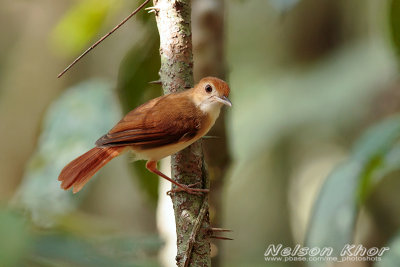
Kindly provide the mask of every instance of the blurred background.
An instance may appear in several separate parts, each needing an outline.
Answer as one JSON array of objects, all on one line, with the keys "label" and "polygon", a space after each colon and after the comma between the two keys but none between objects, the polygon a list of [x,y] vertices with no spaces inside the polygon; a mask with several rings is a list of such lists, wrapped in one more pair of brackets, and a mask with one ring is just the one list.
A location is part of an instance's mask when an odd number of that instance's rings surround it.
[{"label": "blurred background", "polygon": [[[400,0],[395,0],[206,0],[193,0],[193,13],[213,11],[218,20],[205,16],[206,25],[216,28],[216,33],[208,42],[200,24],[193,23],[196,80],[211,68],[230,84],[233,107],[226,112],[226,139],[225,157],[230,159],[224,169],[224,183],[218,190],[219,203],[212,206],[211,215],[218,223],[214,226],[234,229],[228,236],[234,239],[212,247],[215,266],[400,266],[400,261],[400,115],[400,81],[398,70],[400,47]],[[64,165],[93,146],[95,141],[112,127],[127,111],[162,92],[160,86],[147,83],[158,79],[159,59],[159,41],[154,15],[142,11],[82,60],[60,80],[56,75],[79,54],[139,5],[140,1],[112,0],[68,0],[50,1],[2,0],[0,12],[0,161],[0,266],[174,266],[174,225],[170,200],[164,193],[168,187],[146,171],[143,162],[130,163],[129,156],[119,157],[103,168],[78,195],[59,189],[58,174]],[[391,247],[379,262],[326,263],[322,262],[265,262],[264,253],[269,244],[343,247],[347,243],[360,243],[367,247]],[[215,40],[221,48],[217,56],[204,52]],[[216,64],[200,65],[203,58],[211,58]],[[168,170],[168,162],[163,162],[161,167]]]}]

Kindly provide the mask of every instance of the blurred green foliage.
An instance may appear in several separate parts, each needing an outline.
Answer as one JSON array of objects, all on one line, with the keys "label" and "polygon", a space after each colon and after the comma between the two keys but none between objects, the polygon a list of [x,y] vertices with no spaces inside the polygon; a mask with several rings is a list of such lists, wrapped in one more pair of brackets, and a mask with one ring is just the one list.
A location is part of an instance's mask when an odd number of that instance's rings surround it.
[{"label": "blurred green foliage", "polygon": [[[377,79],[389,79],[392,74],[390,70],[391,65],[387,54],[380,49],[379,44],[368,45],[360,42],[346,46],[329,56],[322,59],[317,63],[304,67],[294,67],[272,75],[259,78],[263,73],[261,66],[252,71],[252,67],[247,64],[237,67],[232,74],[231,80],[239,88],[245,88],[253,92],[249,95],[246,90],[239,90],[233,91],[233,97],[245,102],[240,109],[232,109],[231,114],[235,119],[232,123],[232,145],[234,154],[238,157],[250,160],[256,153],[264,153],[283,136],[300,133],[309,129],[315,129],[316,136],[321,125],[331,131],[350,127],[354,120],[361,119],[364,112],[369,109],[368,102],[381,88],[370,85]],[[263,114],[262,123],[253,119],[255,114]],[[250,129],[257,129],[252,132],[253,138],[249,139],[243,137],[248,133]],[[248,82],[243,76],[248,77],[252,82]],[[239,55],[231,55],[236,58]]]},{"label": "blurred green foliage", "polygon": [[20,187],[14,200],[16,204],[29,211],[34,221],[40,225],[45,226],[52,226],[58,217],[74,210],[81,196],[72,197],[72,193],[61,190],[57,178],[62,168],[74,158],[94,147],[95,141],[110,129],[118,120],[120,116],[119,108],[116,100],[113,96],[110,83],[98,80],[92,80],[83,82],[65,91],[49,108],[44,119],[42,130],[36,150],[27,167]]},{"label": "blurred green foliage", "polygon": [[[351,157],[335,169],[326,180],[314,205],[314,210],[309,224],[306,244],[310,247],[332,247],[336,253],[340,252],[344,245],[351,242],[354,238],[355,225],[356,219],[361,207],[379,181],[393,172],[400,169],[400,114],[382,122],[372,127],[364,133],[362,137],[356,143]],[[312,266],[324,266],[322,262],[309,264]]]},{"label": "blurred green foliage", "polygon": [[[136,107],[145,102],[162,94],[161,86],[158,84],[150,84],[150,82],[159,80],[158,72],[160,65],[159,50],[158,52],[159,43],[156,26],[154,21],[145,23],[146,30],[146,34],[127,54],[124,58],[120,66],[117,89],[124,113],[127,113]],[[158,197],[158,186],[159,180],[158,176],[148,171],[145,167],[145,161],[135,161],[130,164],[134,172],[138,174],[136,177],[140,177],[138,181],[144,192],[148,195],[150,200],[155,204]]]},{"label": "blurred green foliage", "polygon": [[98,33],[108,16],[121,6],[121,0],[81,0],[70,8],[60,20],[52,32],[52,41],[57,51],[60,51],[66,55],[74,55],[82,50]]},{"label": "blurred green foliage", "polygon": [[387,253],[383,255],[382,260],[382,261],[376,263],[376,267],[394,267],[399,265],[400,259],[400,232],[398,232],[387,245],[390,249]]},{"label": "blurred green foliage", "polygon": [[[129,111],[152,98],[158,97],[162,93],[160,85],[150,85],[149,82],[158,80],[158,71],[160,66],[160,62],[158,50],[159,45],[157,29],[154,21],[149,21],[151,16],[142,11],[136,17],[143,22],[146,32],[141,41],[134,45],[124,58],[120,66],[117,89],[124,113],[128,113]],[[74,54],[83,49],[99,30],[108,15],[119,8],[121,5],[121,1],[113,0],[103,0],[99,1],[85,0],[75,5],[67,12],[54,29],[52,38],[57,46],[57,50],[63,51],[67,54]],[[145,161],[135,161],[130,164],[134,172],[139,174],[135,176],[141,177],[138,181],[144,192],[148,195],[150,200],[155,204],[157,200],[158,192],[158,179],[156,175],[145,170]],[[135,1],[134,6],[141,1]]]},{"label": "blurred green foliage", "polygon": [[[301,243],[306,234],[306,245],[340,247],[354,238],[360,213],[382,183],[398,173],[400,164],[399,117],[384,118],[397,112],[398,94],[380,99],[388,91],[399,92],[398,74],[392,49],[400,54],[400,0],[377,1],[257,0],[253,1],[226,1],[226,51],[233,106],[227,113],[230,139],[234,160],[230,178],[225,187],[224,227],[234,228],[234,242],[224,243],[223,253],[225,266],[294,266],[295,263],[265,263],[262,258],[262,250],[267,244],[279,242]],[[50,228],[45,230],[32,225],[25,214],[6,209],[0,210],[0,266],[157,266],[155,256],[162,243],[153,232],[141,238],[127,234],[133,229],[120,227],[122,234],[114,234],[103,226],[106,215],[102,214],[103,209],[117,210],[129,196],[113,192],[106,198],[101,189],[89,209],[80,201],[93,188],[91,183],[79,194],[74,196],[59,189],[58,173],[67,162],[93,146],[95,140],[111,128],[121,115],[112,91],[116,87],[124,114],[149,99],[161,95],[161,87],[147,83],[156,80],[159,67],[158,37],[153,16],[141,11],[133,21],[139,22],[133,32],[119,35],[118,42],[123,38],[135,42],[122,61],[116,86],[107,82],[86,78],[60,96],[46,113],[38,143],[24,174],[14,202],[30,212],[35,223]],[[1,64],[3,77],[12,81],[0,88],[6,104],[18,106],[3,113],[12,123],[1,123],[2,129],[14,129],[14,121],[37,119],[47,104],[37,104],[26,92],[18,90],[22,83],[41,97],[55,89],[54,79],[44,83],[42,76],[29,75],[33,60],[25,60],[30,47],[41,56],[48,54],[41,43],[30,44],[48,34],[39,26],[46,15],[30,8],[37,16],[27,16],[26,30],[10,27],[13,32],[32,32],[32,36],[18,36],[14,54],[0,45],[3,56]],[[96,34],[103,35],[141,1],[83,0],[74,2],[55,3],[48,8],[71,5],[53,28],[50,37],[58,54],[75,55],[86,47]],[[159,179],[144,168],[144,162],[131,163],[143,191],[156,204]],[[314,208],[304,224],[309,223],[307,233],[300,229],[302,221],[294,216],[297,212],[308,217],[308,207],[301,201],[293,201],[295,210],[289,209],[287,199],[296,194],[312,198],[320,181],[323,185],[317,198],[309,201]],[[386,243],[391,249],[376,266],[397,267],[400,261],[399,233]],[[110,65],[101,61],[106,55],[98,55],[91,64],[99,64],[96,75],[107,76],[108,80],[115,79],[117,71],[101,72]],[[290,189],[292,183],[301,178],[298,173],[308,168],[312,169],[302,187]],[[118,63],[124,50],[110,46],[107,59]],[[134,220],[151,224],[156,220],[132,208]],[[13,144],[20,144],[22,133],[13,132],[0,139]],[[81,211],[98,215],[101,219],[80,218],[74,211],[78,206]],[[399,199],[385,191],[384,206],[388,207]],[[328,169],[335,168],[328,176],[319,164],[319,160],[327,161]],[[8,26],[6,9],[0,10],[2,25]],[[52,60],[41,61],[33,57],[40,70]],[[63,80],[68,84],[82,78],[71,73],[72,79]],[[10,159],[22,156],[14,151],[6,151]],[[337,150],[348,159],[338,164]],[[102,207],[115,198],[119,205]],[[35,7],[49,3],[25,2]],[[25,67],[14,68],[20,54],[20,62]],[[90,67],[82,73],[89,76],[93,74]],[[389,34],[394,47],[386,45]],[[120,11],[113,23],[108,19]],[[389,227],[389,220],[383,220],[383,227]],[[396,216],[396,210],[391,210],[389,216]],[[373,123],[373,127],[366,131],[365,126]],[[42,75],[53,77],[54,73],[46,73]],[[48,90],[37,93],[39,87]],[[300,237],[293,235],[298,229]],[[21,173],[22,165],[15,173]]]},{"label": "blurred green foliage", "polygon": [[33,226],[30,223],[23,214],[5,209],[0,211],[0,266],[8,267],[21,266],[28,266],[32,267],[41,266],[83,266],[87,267],[94,266],[113,266],[130,267],[137,266],[146,267],[159,266],[154,257],[162,244],[161,240],[156,236],[122,236],[110,233],[106,234],[97,232],[94,238],[93,235],[94,231],[86,230],[84,234],[79,234],[72,232],[65,228],[56,227],[49,231],[44,231]]},{"label": "blurred green foliage", "polygon": [[[37,266],[77,266],[98,267],[115,266],[128,267],[139,266],[143,267],[152,266],[159,266],[155,260],[147,258],[151,255],[155,255],[162,243],[157,237],[148,237],[144,238],[130,237],[107,237],[102,240],[90,241],[78,236],[71,235],[71,233],[65,233],[56,231],[52,233],[40,234],[36,236],[32,254],[27,257],[29,261],[37,264]],[[143,257],[143,254],[148,254],[148,257]]]},{"label": "blurred green foliage", "polygon": [[25,255],[30,249],[32,244],[32,236],[29,230],[26,220],[22,215],[10,210],[5,209],[0,211],[0,266],[20,266],[22,259],[21,255]]},{"label": "blurred green foliage", "polygon": [[285,12],[288,11],[296,5],[300,0],[269,0],[269,1],[274,8],[281,12]]}]

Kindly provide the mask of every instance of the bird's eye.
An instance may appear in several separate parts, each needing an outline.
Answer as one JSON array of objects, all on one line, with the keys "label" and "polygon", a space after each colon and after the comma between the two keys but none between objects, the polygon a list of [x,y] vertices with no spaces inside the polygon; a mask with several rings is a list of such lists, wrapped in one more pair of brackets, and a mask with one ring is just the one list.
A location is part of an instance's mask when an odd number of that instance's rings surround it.
[{"label": "bird's eye", "polygon": [[211,85],[206,85],[205,90],[207,93],[211,93],[213,89],[212,89]]}]

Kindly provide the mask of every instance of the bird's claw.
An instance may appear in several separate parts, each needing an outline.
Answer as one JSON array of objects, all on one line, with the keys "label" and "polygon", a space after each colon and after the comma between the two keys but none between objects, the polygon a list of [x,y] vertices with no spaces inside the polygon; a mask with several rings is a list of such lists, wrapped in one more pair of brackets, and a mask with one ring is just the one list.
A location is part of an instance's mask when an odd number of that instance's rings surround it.
[{"label": "bird's claw", "polygon": [[174,189],[169,190],[167,193],[167,195],[171,196],[173,194],[179,192],[185,192],[189,194],[196,195],[201,195],[204,193],[208,193],[209,191],[209,189],[192,188],[195,186],[200,185],[201,185],[201,182],[197,182],[197,183],[186,185],[180,185],[183,187],[178,187]]},{"label": "bird's claw", "polygon": [[146,8],[145,7],[146,12],[147,10],[149,14],[150,13],[154,12],[155,13],[159,11],[160,9],[158,7],[154,6]]}]

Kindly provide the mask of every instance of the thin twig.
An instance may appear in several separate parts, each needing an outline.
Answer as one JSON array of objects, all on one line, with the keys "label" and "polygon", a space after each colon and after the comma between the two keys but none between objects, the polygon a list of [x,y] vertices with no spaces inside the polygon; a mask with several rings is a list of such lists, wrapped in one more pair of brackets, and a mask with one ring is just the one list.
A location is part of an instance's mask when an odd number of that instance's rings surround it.
[{"label": "thin twig", "polygon": [[215,228],[211,227],[210,230],[213,232],[232,232],[234,231],[230,229],[220,228]]},{"label": "thin twig", "polygon": [[233,232],[233,230],[229,229],[222,228],[218,228],[210,227],[207,232],[209,236],[209,238],[224,240],[234,240],[231,238],[225,237],[219,236],[214,235],[218,232]]},{"label": "thin twig", "polygon": [[210,238],[224,240],[234,240],[234,239],[226,237],[216,236],[210,236]]},{"label": "thin twig", "polygon": [[162,84],[162,81],[160,80],[155,80],[157,81],[153,81],[147,82],[150,84]]},{"label": "thin twig", "polygon": [[196,237],[198,234],[200,229],[203,222],[204,217],[208,209],[208,196],[205,196],[204,200],[203,201],[202,206],[196,219],[191,233],[187,244],[187,248],[185,252],[184,259],[184,267],[190,266],[189,265],[189,264],[193,247],[196,241]]},{"label": "thin twig", "polygon": [[60,73],[58,74],[57,78],[60,78],[64,74],[74,65],[82,58],[98,45],[109,36],[113,33],[124,24],[133,16],[145,6],[150,0],[146,0],[128,16],[117,25],[109,32],[101,38],[95,43],[85,51],[78,57]]}]

